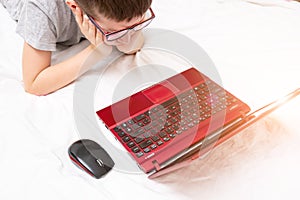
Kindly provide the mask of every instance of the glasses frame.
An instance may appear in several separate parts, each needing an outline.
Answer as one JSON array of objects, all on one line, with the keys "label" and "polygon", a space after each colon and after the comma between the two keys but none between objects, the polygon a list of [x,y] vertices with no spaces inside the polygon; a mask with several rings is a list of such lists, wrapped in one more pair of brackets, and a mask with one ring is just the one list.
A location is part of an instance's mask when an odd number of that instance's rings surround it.
[{"label": "glasses frame", "polygon": [[[133,25],[127,28],[123,29],[113,32],[109,33],[105,33],[100,26],[94,19],[94,18],[88,15],[87,15],[89,19],[101,33],[105,36],[107,41],[114,41],[119,39],[127,34],[130,30],[134,30],[135,27],[140,25],[146,22],[150,21],[149,24],[148,24],[144,27],[142,28],[144,28],[150,24],[151,22],[155,17],[155,15],[151,7],[149,9],[151,13],[151,17],[150,18],[146,20]],[[109,37],[112,35],[122,32],[122,31],[126,31],[126,33],[123,33],[125,34],[115,39],[111,40],[109,40]],[[139,30],[141,30],[140,28]]]}]

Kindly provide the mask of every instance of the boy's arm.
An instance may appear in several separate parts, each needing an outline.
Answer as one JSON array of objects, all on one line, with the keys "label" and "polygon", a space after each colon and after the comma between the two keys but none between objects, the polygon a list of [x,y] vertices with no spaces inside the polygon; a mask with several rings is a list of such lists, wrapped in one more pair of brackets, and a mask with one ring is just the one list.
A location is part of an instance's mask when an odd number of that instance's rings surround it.
[{"label": "boy's arm", "polygon": [[110,54],[113,48],[104,44],[102,33],[100,33],[87,17],[83,17],[81,10],[79,8],[75,9],[71,7],[75,15],[78,24],[82,32],[89,41],[92,44],[79,53],[72,57],[58,64],[51,66],[51,52],[47,51],[37,50],[25,42],[23,52],[23,77],[25,90],[31,94],[40,95],[45,95],[55,91],[67,85],[73,81],[102,59]]},{"label": "boy's arm", "polygon": [[110,54],[112,48],[103,44],[98,46],[97,48],[93,45],[88,46],[88,47],[79,53],[72,57],[56,65],[50,66],[51,62],[51,52],[38,50],[32,47],[25,42],[23,52],[23,74],[24,86],[26,91],[32,94],[39,95],[45,95],[55,91],[67,85],[73,81],[85,72],[100,60]]}]

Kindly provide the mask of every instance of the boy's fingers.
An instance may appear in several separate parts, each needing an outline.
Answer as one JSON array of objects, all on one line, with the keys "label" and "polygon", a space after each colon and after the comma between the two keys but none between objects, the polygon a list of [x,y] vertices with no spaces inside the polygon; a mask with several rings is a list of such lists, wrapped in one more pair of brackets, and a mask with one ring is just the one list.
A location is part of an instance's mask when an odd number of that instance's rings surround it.
[{"label": "boy's fingers", "polygon": [[83,17],[82,27],[85,32],[88,32],[89,30],[89,20],[87,16],[85,14]]},{"label": "boy's fingers", "polygon": [[96,29],[94,25],[93,25],[91,21],[88,22],[89,28],[88,32],[89,30],[89,35],[92,37],[96,37],[96,30],[94,29]]},{"label": "boy's fingers", "polygon": [[96,40],[96,27],[94,25],[85,14],[84,16],[84,24],[83,22],[85,30],[85,31],[89,38],[90,42],[94,44],[95,46]]},{"label": "boy's fingers", "polygon": [[77,6],[75,10],[76,16],[78,17],[80,24],[82,23],[83,19],[82,20],[83,14],[80,8]]},{"label": "boy's fingers", "polygon": [[104,39],[103,41],[103,36],[101,32],[98,30],[96,32],[96,43],[98,44],[103,43]]},{"label": "boy's fingers", "polygon": [[75,16],[75,18],[78,24],[82,24],[83,20],[82,17],[82,15],[79,8],[77,7],[75,8],[71,7],[72,10]]},{"label": "boy's fingers", "polygon": [[96,32],[94,28],[90,27],[89,32],[90,37],[92,40],[92,42],[95,46],[97,41],[96,36]]}]

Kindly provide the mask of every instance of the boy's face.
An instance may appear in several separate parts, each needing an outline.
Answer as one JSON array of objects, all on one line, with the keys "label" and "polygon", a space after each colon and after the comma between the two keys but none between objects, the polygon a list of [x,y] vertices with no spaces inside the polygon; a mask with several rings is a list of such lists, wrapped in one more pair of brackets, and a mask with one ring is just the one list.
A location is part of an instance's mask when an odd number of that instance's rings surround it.
[{"label": "boy's face", "polygon": [[[131,21],[124,20],[126,21],[117,22],[113,20],[107,18],[100,14],[100,16],[99,14],[95,20],[94,18],[94,20],[104,33],[106,33],[106,34],[115,32],[126,29],[140,23],[144,21],[145,16],[136,17],[130,20]],[[107,41],[105,37],[105,43],[107,43],[109,45],[125,45],[129,43],[130,43],[132,36],[137,32],[130,30],[128,33],[118,39],[111,41]]]},{"label": "boy's face", "polygon": [[[106,18],[105,16],[98,13],[97,16],[87,16],[90,20],[96,27],[105,37],[104,42],[110,45],[117,45],[115,46],[124,45],[130,43],[133,36],[137,35],[138,32],[149,24],[150,24],[155,15],[150,7],[147,12],[142,16],[136,17],[131,19],[130,21],[126,20],[120,22]],[[76,13],[77,9],[81,17],[83,17],[84,13],[80,7],[75,0],[65,0],[67,5]]]}]

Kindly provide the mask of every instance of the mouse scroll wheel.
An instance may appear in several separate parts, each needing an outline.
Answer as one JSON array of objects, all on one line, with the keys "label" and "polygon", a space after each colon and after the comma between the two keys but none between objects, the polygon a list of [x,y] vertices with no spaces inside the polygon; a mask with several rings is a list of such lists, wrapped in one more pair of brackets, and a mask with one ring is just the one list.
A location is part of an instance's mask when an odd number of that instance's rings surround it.
[{"label": "mouse scroll wheel", "polygon": [[96,159],[98,160],[96,160],[98,164],[102,167],[104,167],[104,164],[102,160]]}]

